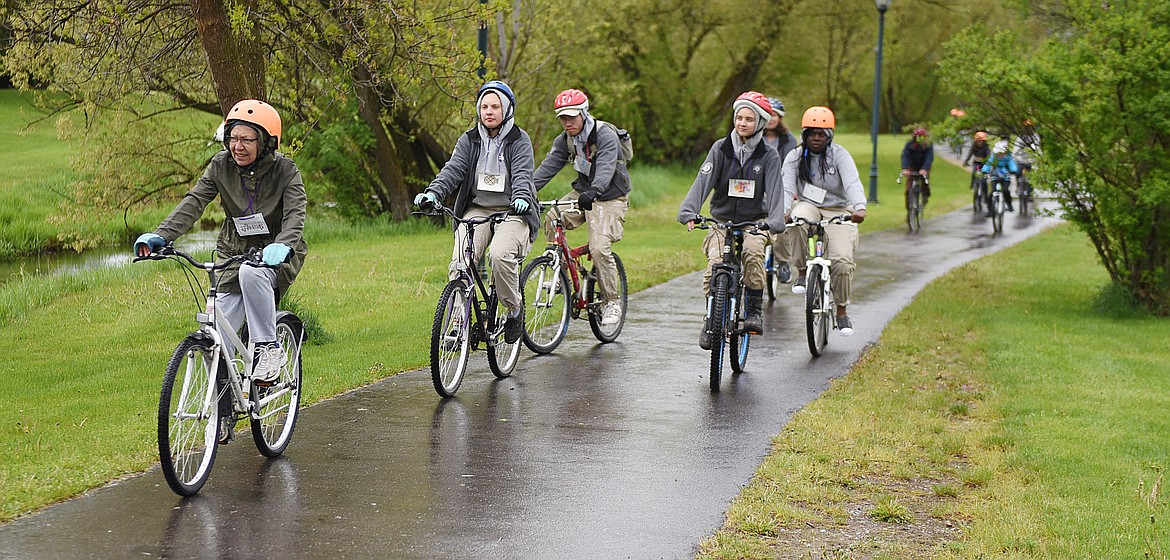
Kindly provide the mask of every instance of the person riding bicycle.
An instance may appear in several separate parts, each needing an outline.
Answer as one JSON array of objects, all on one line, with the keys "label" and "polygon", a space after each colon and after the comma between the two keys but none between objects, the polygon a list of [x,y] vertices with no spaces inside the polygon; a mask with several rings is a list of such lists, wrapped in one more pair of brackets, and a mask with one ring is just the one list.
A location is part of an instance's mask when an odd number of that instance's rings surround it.
[{"label": "person riding bicycle", "polygon": [[[515,215],[496,225],[486,223],[476,226],[474,240],[474,258],[479,262],[489,244],[492,279],[500,301],[508,309],[504,329],[506,343],[512,344],[519,340],[523,332],[523,305],[519,282],[519,267],[541,227],[532,180],[534,157],[531,141],[527,133],[514,123],[515,97],[510,87],[502,81],[492,80],[479,87],[476,105],[477,124],[460,136],[450,158],[427,188],[415,197],[414,202],[420,209],[427,210],[453,193],[456,197],[451,211],[461,218],[483,217],[501,211],[512,211]],[[455,230],[455,239],[448,279],[456,279],[464,265],[463,261],[466,242],[466,226],[460,223]]]},{"label": "person riding bicycle", "polygon": [[1017,136],[1013,143],[1012,156],[1016,162],[1019,169],[1018,178],[1017,186],[1021,187],[1031,169],[1042,152],[1040,148],[1040,139],[1032,119],[1028,118],[1023,121],[1023,128]]},{"label": "person riding bicycle", "polygon": [[986,175],[991,175],[991,182],[988,186],[985,201],[987,209],[986,216],[991,217],[995,216],[995,211],[991,204],[991,193],[996,182],[1003,184],[1002,191],[1007,212],[1013,212],[1012,199],[1009,186],[1011,175],[1019,174],[1019,169],[1015,161],[1009,153],[1009,146],[1007,140],[1000,140],[995,144],[992,155],[984,164],[980,171]]},{"label": "person riding bicycle", "polygon": [[991,147],[987,140],[988,136],[985,131],[977,131],[974,135],[971,146],[963,162],[964,167],[971,166],[974,161],[974,170],[978,170],[990,155],[991,151]]},{"label": "person riding bicycle", "polygon": [[[785,199],[782,195],[779,155],[762,141],[763,131],[773,112],[768,99],[758,92],[748,91],[738,96],[733,105],[734,127],[726,137],[715,141],[680,207],[677,219],[693,231],[704,201],[710,196],[710,214],[716,220],[738,222],[766,220],[770,230],[777,233],[784,231]],[[764,263],[767,236],[748,234],[743,237],[743,276],[746,287],[744,329],[751,333],[763,334],[762,301],[766,278]],[[709,261],[703,279],[704,296],[708,296],[712,267],[722,261],[725,231],[712,227],[701,245]],[[700,346],[706,350],[711,348],[713,335],[705,323],[700,336]]]},{"label": "person riding bicycle", "polygon": [[[303,235],[306,213],[306,193],[299,170],[293,161],[277,151],[282,133],[281,119],[277,110],[263,101],[249,99],[238,102],[229,110],[224,122],[223,150],[214,155],[201,177],[158,228],[137,238],[133,249],[138,256],[147,256],[186,233],[198,220],[209,203],[218,196],[226,217],[216,243],[219,263],[226,262],[226,257],[261,251],[263,263],[280,269],[246,266],[224,269],[218,276],[216,305],[234,331],[247,319],[249,340],[255,347],[252,375],[253,381],[260,384],[270,383],[278,377],[285,357],[276,337],[276,305],[279,296],[287,292],[303,265],[308,250]],[[225,351],[230,356],[234,351],[225,335]]]},{"label": "person riding bicycle", "polygon": [[[783,167],[784,195],[786,199],[798,198],[789,213],[792,219],[799,218],[812,222],[843,215],[850,215],[850,222],[830,225],[825,228],[827,241],[825,255],[830,261],[831,286],[836,304],[836,325],[842,336],[851,336],[853,330],[847,311],[851,289],[851,282],[855,266],[853,255],[859,241],[858,224],[866,218],[866,196],[853,158],[845,148],[832,142],[835,126],[835,115],[829,108],[820,106],[807,109],[802,119],[802,145],[788,155]],[[795,243],[793,257],[802,267],[791,291],[798,294],[805,292],[808,254],[808,243]],[[807,239],[809,226],[800,226],[798,239]]]},{"label": "person riding bicycle", "polygon": [[[790,151],[796,147],[799,141],[783,121],[785,114],[785,107],[779,98],[768,98],[773,115],[766,126],[763,139],[766,144],[776,149],[782,163]],[[772,236],[774,268],[781,283],[787,283],[791,281],[791,268],[789,263],[795,238],[792,232],[786,230]]]},{"label": "person riding bicycle", "polygon": [[[933,145],[929,142],[927,130],[920,127],[914,130],[911,138],[904,146],[901,157],[902,167],[902,175],[907,177],[905,192],[909,193],[911,184],[910,175],[914,174],[921,175],[924,179],[928,178],[934,157]],[[922,201],[923,207],[928,203],[931,191],[927,182],[923,180],[922,189]]]},{"label": "person riding bicycle", "polygon": [[[605,301],[601,322],[605,325],[617,324],[621,318],[620,290],[617,267],[611,245],[621,240],[631,183],[616,128],[594,118],[589,112],[589,98],[578,89],[567,89],[555,96],[553,109],[565,131],[554,139],[550,150],[534,173],[533,185],[538,192],[569,163],[577,172],[577,177],[572,183],[572,191],[559,201],[576,201],[585,214],[563,214],[565,229],[574,229],[584,223],[588,223],[590,256],[596,267],[598,289]],[[546,235],[550,243],[555,239],[549,220]]]}]

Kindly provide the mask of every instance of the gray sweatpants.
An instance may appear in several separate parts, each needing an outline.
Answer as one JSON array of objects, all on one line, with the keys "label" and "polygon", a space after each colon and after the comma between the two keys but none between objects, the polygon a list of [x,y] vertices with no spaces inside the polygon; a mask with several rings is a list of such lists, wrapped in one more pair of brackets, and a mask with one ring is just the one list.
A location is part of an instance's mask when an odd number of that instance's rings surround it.
[{"label": "gray sweatpants", "polygon": [[[216,306],[234,332],[238,332],[245,317],[248,323],[249,343],[276,342],[276,303],[275,298],[276,270],[243,265],[239,268],[239,282],[242,293],[217,293]],[[233,346],[221,325],[219,330],[225,346],[225,356],[234,356]]]}]

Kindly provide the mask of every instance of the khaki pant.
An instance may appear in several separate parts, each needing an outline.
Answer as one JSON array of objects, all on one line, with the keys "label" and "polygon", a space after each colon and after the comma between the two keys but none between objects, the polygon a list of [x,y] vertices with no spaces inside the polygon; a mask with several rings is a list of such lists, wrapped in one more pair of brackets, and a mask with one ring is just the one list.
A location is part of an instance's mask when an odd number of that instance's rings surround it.
[{"label": "khaki pant", "polygon": [[[485,249],[490,245],[489,263],[491,270],[491,278],[501,303],[511,311],[518,309],[522,306],[522,297],[519,285],[519,274],[520,264],[531,248],[528,225],[521,216],[511,216],[505,221],[494,226],[494,234],[490,223],[480,224],[474,228],[474,256],[477,262],[482,260]],[[466,225],[460,224],[456,230],[452,260],[449,266],[449,280],[457,278],[460,269],[464,268],[464,253],[466,242]],[[485,216],[507,208],[487,208],[471,205],[462,217],[469,218]]]},{"label": "khaki pant", "polygon": [[779,234],[774,234],[771,236],[773,249],[773,256],[774,266],[779,263],[792,263],[792,257],[794,250],[794,244],[799,243],[801,240],[793,229],[785,229],[785,231]]},{"label": "khaki pant", "polygon": [[[826,244],[824,256],[830,261],[830,272],[833,295],[837,305],[848,306],[851,289],[851,279],[855,266],[853,254],[859,244],[859,232],[857,224],[851,223],[835,224],[826,227]],[[819,208],[805,201],[798,201],[790,214],[792,218],[801,218],[811,221],[817,221],[852,212],[842,207]],[[797,240],[805,240],[793,244],[793,265],[801,270],[800,275],[806,274],[805,265],[809,257],[807,239],[809,227],[805,226],[795,228]]]},{"label": "khaki pant", "polygon": [[[623,196],[615,199],[604,201],[594,201],[591,209],[583,213],[567,212],[562,213],[562,220],[567,231],[588,223],[590,255],[596,266],[598,279],[598,290],[605,301],[616,301],[620,299],[620,286],[616,263],[612,250],[612,244],[621,240],[624,230],[624,215],[628,205],[628,196]],[[546,237],[551,243],[554,237],[551,229],[552,219],[547,218],[544,227]],[[564,202],[577,200],[579,195],[578,191],[573,191],[558,200]]]},{"label": "khaki pant", "polygon": [[[745,233],[743,237],[743,250],[741,263],[745,285],[748,289],[761,290],[765,288],[766,282],[766,273],[764,264],[768,236],[749,234]],[[726,230],[712,227],[708,232],[703,242],[703,250],[707,257],[709,266],[704,273],[703,282],[704,295],[709,295],[709,286],[713,265],[723,262],[722,254]]]}]

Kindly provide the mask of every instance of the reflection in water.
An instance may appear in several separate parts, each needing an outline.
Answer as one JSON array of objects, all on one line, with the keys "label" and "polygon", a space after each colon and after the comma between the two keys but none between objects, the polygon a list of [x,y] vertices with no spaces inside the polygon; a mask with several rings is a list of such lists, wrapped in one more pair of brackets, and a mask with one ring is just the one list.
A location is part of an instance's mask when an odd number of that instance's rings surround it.
[{"label": "reflection in water", "polygon": [[[301,533],[298,526],[302,508],[296,469],[291,460],[283,456],[261,462],[249,491],[236,494],[206,492],[182,499],[173,509],[161,541],[160,557],[167,558],[296,557],[303,547],[298,538]],[[243,472],[219,474],[242,476]]]},{"label": "reflection in water", "polygon": [[[34,255],[13,260],[0,262],[0,285],[14,280],[45,275],[70,275],[85,271],[124,266],[132,261],[131,249],[128,245],[113,247],[108,246],[84,251],[83,253],[63,252],[44,255]],[[206,231],[188,234],[180,238],[176,246],[188,252],[213,250],[218,231]]]}]

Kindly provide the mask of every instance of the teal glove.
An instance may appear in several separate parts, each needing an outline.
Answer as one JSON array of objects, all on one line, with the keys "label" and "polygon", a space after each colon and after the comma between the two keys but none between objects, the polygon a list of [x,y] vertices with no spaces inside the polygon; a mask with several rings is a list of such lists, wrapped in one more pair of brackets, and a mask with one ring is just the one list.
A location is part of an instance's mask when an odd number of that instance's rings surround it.
[{"label": "teal glove", "polygon": [[283,243],[272,243],[265,247],[262,254],[262,260],[266,265],[275,266],[282,264],[287,261],[291,252],[291,248]]},{"label": "teal glove", "polygon": [[516,214],[525,214],[529,208],[528,202],[522,199],[517,199],[512,201],[511,206]]},{"label": "teal glove", "polygon": [[425,209],[429,207],[433,207],[437,201],[437,197],[431,192],[425,192],[417,194],[414,200],[414,204],[421,209]]},{"label": "teal glove", "polygon": [[134,251],[136,255],[140,253],[140,248],[145,247],[149,248],[149,253],[154,253],[165,247],[165,239],[158,235],[153,233],[144,233],[138,237],[134,245]]}]

